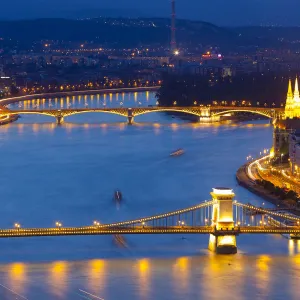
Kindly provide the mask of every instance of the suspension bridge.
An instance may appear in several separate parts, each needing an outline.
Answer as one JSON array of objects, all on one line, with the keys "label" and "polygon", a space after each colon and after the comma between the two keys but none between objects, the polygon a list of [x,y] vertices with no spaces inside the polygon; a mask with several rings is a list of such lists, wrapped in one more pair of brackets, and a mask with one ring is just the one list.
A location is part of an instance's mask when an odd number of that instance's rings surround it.
[{"label": "suspension bridge", "polygon": [[289,213],[283,212],[277,209],[268,209],[254,206],[250,204],[246,204],[240,203],[234,200],[235,195],[232,189],[226,188],[214,188],[211,193],[212,199],[191,207],[163,214],[131,220],[106,224],[101,224],[97,222],[90,226],[78,227],[62,227],[60,222],[56,227],[50,228],[22,228],[18,223],[14,229],[0,229],[0,238],[52,236],[102,235],[133,234],[209,234],[208,248],[215,252],[225,254],[232,254],[237,252],[236,237],[241,234],[289,234],[291,238],[300,239],[300,217]]}]

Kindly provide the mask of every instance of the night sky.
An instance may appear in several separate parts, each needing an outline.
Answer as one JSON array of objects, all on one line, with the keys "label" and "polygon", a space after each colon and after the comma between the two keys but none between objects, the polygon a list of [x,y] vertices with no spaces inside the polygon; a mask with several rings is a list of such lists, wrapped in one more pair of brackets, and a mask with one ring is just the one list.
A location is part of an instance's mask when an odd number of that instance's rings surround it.
[{"label": "night sky", "polygon": [[[65,17],[69,18],[86,17],[94,17],[102,15],[115,16],[143,17],[162,16],[162,17],[169,16],[170,10],[170,0],[152,0],[148,1],[140,0],[14,0],[12,1],[1,1],[0,19],[7,19],[33,18],[44,17]],[[184,18],[202,20],[212,22],[219,25],[256,25],[269,23],[281,25],[300,25],[300,0],[208,0],[204,1],[200,0],[177,0],[177,17]]]}]

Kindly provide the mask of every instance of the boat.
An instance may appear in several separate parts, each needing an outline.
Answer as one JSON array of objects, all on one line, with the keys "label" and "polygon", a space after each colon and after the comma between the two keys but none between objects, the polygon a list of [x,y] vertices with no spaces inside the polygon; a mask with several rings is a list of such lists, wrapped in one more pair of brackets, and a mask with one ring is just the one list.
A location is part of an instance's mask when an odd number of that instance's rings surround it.
[{"label": "boat", "polygon": [[170,154],[170,156],[179,156],[183,154],[184,154],[184,150],[180,148],[181,149],[178,149]]},{"label": "boat", "polygon": [[123,199],[122,194],[119,190],[116,190],[114,193],[114,200],[118,203],[120,203],[122,200]]}]

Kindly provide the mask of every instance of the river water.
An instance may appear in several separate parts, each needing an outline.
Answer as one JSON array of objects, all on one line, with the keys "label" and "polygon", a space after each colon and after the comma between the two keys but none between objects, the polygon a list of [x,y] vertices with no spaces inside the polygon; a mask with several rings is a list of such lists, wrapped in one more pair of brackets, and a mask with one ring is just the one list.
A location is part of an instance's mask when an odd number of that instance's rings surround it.
[{"label": "river water", "polygon": [[[272,144],[272,129],[266,121],[257,121],[237,124],[207,125],[192,124],[163,113],[154,113],[138,117],[134,126],[127,126],[125,119],[120,116],[94,113],[66,117],[64,126],[56,126],[55,120],[47,116],[25,115],[15,123],[0,127],[1,171],[0,193],[2,202],[0,216],[0,227],[10,228],[17,221],[24,227],[35,227],[52,226],[57,220],[66,226],[90,225],[94,220],[109,222],[156,214],[190,206],[209,199],[211,188],[218,186],[233,187],[237,201],[262,205],[262,200],[236,184],[235,173],[248,155],[255,155]],[[126,236],[128,248],[124,249],[118,248],[109,236],[62,237],[0,240],[0,299],[28,299],[33,300],[72,299],[141,299],[146,300],[213,299],[299,299],[300,261],[300,243],[288,240],[281,236],[255,235],[245,235],[237,238],[239,254],[230,256],[215,255],[207,250],[208,236],[188,236],[184,239],[176,235],[158,236]],[[51,100],[51,105],[56,107],[109,106],[131,106],[155,104],[154,93],[142,93],[78,97]],[[121,190],[125,199],[124,203],[118,210],[112,201],[113,193],[116,188]],[[49,101],[24,102],[21,107],[49,107]],[[184,148],[186,152],[182,157],[170,158],[168,154],[178,148]],[[19,108],[17,103],[10,108]]]}]

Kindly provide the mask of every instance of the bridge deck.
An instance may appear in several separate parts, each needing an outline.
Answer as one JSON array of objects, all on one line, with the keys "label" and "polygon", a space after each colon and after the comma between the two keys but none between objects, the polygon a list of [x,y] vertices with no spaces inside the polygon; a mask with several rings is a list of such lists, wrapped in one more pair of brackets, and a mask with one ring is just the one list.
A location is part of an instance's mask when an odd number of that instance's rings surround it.
[{"label": "bridge deck", "polygon": [[210,226],[200,226],[194,227],[188,226],[182,227],[178,226],[162,227],[150,227],[136,226],[131,228],[113,227],[115,228],[107,227],[109,228],[97,227],[80,227],[58,228],[41,228],[7,229],[0,230],[0,238],[23,237],[55,236],[65,236],[88,235],[100,235],[129,234],[204,234],[227,235],[250,234],[300,234],[300,227],[283,227],[281,228],[268,226],[264,227],[260,226],[252,227],[236,227],[232,229],[216,230]]}]

